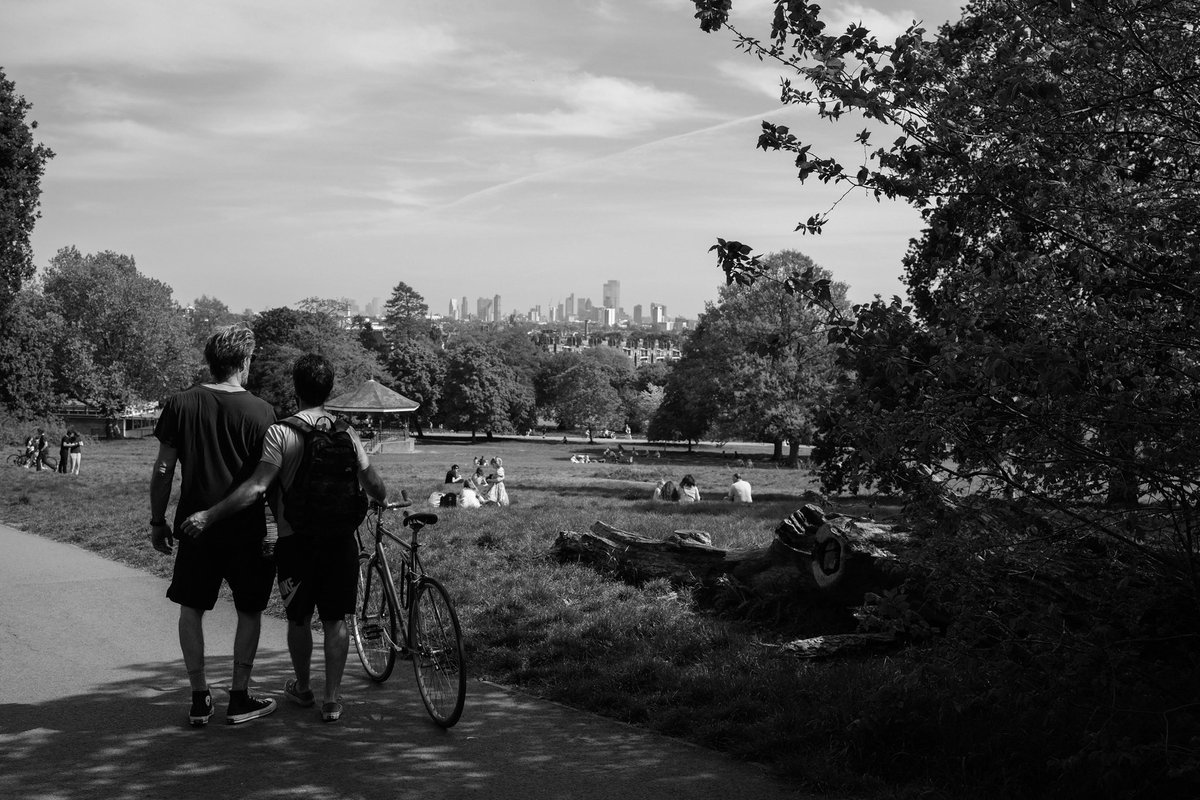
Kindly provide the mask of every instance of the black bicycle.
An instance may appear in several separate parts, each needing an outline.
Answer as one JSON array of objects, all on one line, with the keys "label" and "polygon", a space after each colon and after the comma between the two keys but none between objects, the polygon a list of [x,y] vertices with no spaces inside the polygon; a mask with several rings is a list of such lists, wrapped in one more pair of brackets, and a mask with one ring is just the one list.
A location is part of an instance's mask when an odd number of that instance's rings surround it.
[{"label": "black bicycle", "polygon": [[[22,451],[8,456],[8,463],[16,466],[27,467],[37,467],[37,454],[33,454]],[[58,460],[52,456],[46,455],[42,457],[42,463],[44,467],[51,471],[55,471],[58,466]]]},{"label": "black bicycle", "polygon": [[[391,674],[398,655],[412,660],[419,693],[430,716],[439,725],[448,729],[459,720],[465,703],[466,680],[461,629],[453,602],[442,584],[425,572],[419,556],[419,532],[439,520],[434,513],[405,513],[401,523],[410,529],[409,541],[404,541],[385,525],[386,512],[412,505],[405,494],[404,502],[383,504],[372,503],[365,521],[358,529],[360,555],[358,593],[355,612],[350,628],[365,673],[375,682],[384,682]],[[399,548],[398,575],[390,567],[386,552],[393,544]]]}]

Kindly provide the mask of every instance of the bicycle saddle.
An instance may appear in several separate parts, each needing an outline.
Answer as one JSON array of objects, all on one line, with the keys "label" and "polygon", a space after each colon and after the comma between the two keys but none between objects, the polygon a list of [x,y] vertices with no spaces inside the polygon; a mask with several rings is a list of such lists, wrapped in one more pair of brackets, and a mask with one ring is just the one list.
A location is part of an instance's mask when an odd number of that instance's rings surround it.
[{"label": "bicycle saddle", "polygon": [[438,519],[437,515],[433,513],[423,512],[417,512],[408,515],[405,519],[404,524],[411,527],[414,526],[420,527],[437,523]]}]

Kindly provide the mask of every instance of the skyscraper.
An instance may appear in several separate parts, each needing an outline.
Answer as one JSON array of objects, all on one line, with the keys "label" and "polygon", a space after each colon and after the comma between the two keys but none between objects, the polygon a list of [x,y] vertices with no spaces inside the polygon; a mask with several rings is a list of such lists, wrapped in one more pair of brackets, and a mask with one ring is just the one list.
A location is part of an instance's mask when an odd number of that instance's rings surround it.
[{"label": "skyscraper", "polygon": [[448,315],[451,320],[459,320],[459,307],[457,299],[452,298],[449,302]]},{"label": "skyscraper", "polygon": [[603,284],[603,307],[618,310],[620,309],[620,285],[618,280],[609,280]]},{"label": "skyscraper", "polygon": [[577,316],[577,313],[574,294],[572,294],[567,296],[565,303],[565,307],[568,317]]},{"label": "skyscraper", "polygon": [[640,304],[636,304],[633,309],[633,318],[634,324],[639,325],[643,323],[643,306]]},{"label": "skyscraper", "polygon": [[501,295],[495,294],[492,303],[492,321],[499,322],[502,320],[501,302]]},{"label": "skyscraper", "polygon": [[492,301],[489,299],[481,297],[477,299],[477,320],[485,322],[490,319],[490,312]]},{"label": "skyscraper", "polygon": [[464,295],[461,299],[459,307],[460,311],[460,315],[459,319],[466,320],[469,318],[469,311],[468,298]]}]

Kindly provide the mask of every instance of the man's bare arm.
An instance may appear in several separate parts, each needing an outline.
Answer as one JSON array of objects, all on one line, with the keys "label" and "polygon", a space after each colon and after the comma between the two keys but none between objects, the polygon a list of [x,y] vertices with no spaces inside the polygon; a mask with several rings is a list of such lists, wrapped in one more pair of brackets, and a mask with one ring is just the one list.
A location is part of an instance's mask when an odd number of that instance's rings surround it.
[{"label": "man's bare arm", "polygon": [[165,517],[170,498],[175,471],[179,455],[174,448],[160,441],[159,450],[154,463],[150,483],[150,498],[151,526],[150,539],[153,547],[160,552],[170,554],[174,545],[171,527]]},{"label": "man's bare arm", "polygon": [[208,509],[195,512],[185,519],[181,527],[183,533],[195,537],[203,533],[205,529],[225,518],[257,502],[261,502],[266,491],[279,474],[279,466],[260,461],[252,475],[218,503]]},{"label": "man's bare arm", "polygon": [[366,469],[360,470],[359,475],[360,484],[363,488],[370,498],[381,504],[386,503],[387,499],[387,489],[382,479],[373,465],[369,465]]}]

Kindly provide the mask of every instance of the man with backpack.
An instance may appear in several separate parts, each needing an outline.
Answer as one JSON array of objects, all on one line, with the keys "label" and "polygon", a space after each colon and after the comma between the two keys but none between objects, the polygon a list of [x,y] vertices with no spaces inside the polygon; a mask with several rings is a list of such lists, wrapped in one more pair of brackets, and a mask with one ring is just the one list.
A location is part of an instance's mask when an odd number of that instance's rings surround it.
[{"label": "man with backpack", "polygon": [[354,612],[358,575],[358,545],[354,532],[366,513],[368,495],[380,503],[386,502],[386,487],[369,460],[356,432],[323,408],[335,381],[331,364],[319,353],[299,357],[293,368],[293,380],[300,411],[267,429],[261,460],[251,476],[220,503],[188,516],[182,527],[185,534],[197,537],[224,517],[252,504],[271,489],[279,535],[275,550],[279,589],[288,619],[288,645],[296,677],[285,682],[284,693],[292,702],[308,708],[316,703],[311,684],[312,614],[317,611],[324,630],[325,680],[321,716],[324,721],[337,722],[342,712],[339,691],[350,645],[345,616]]}]

